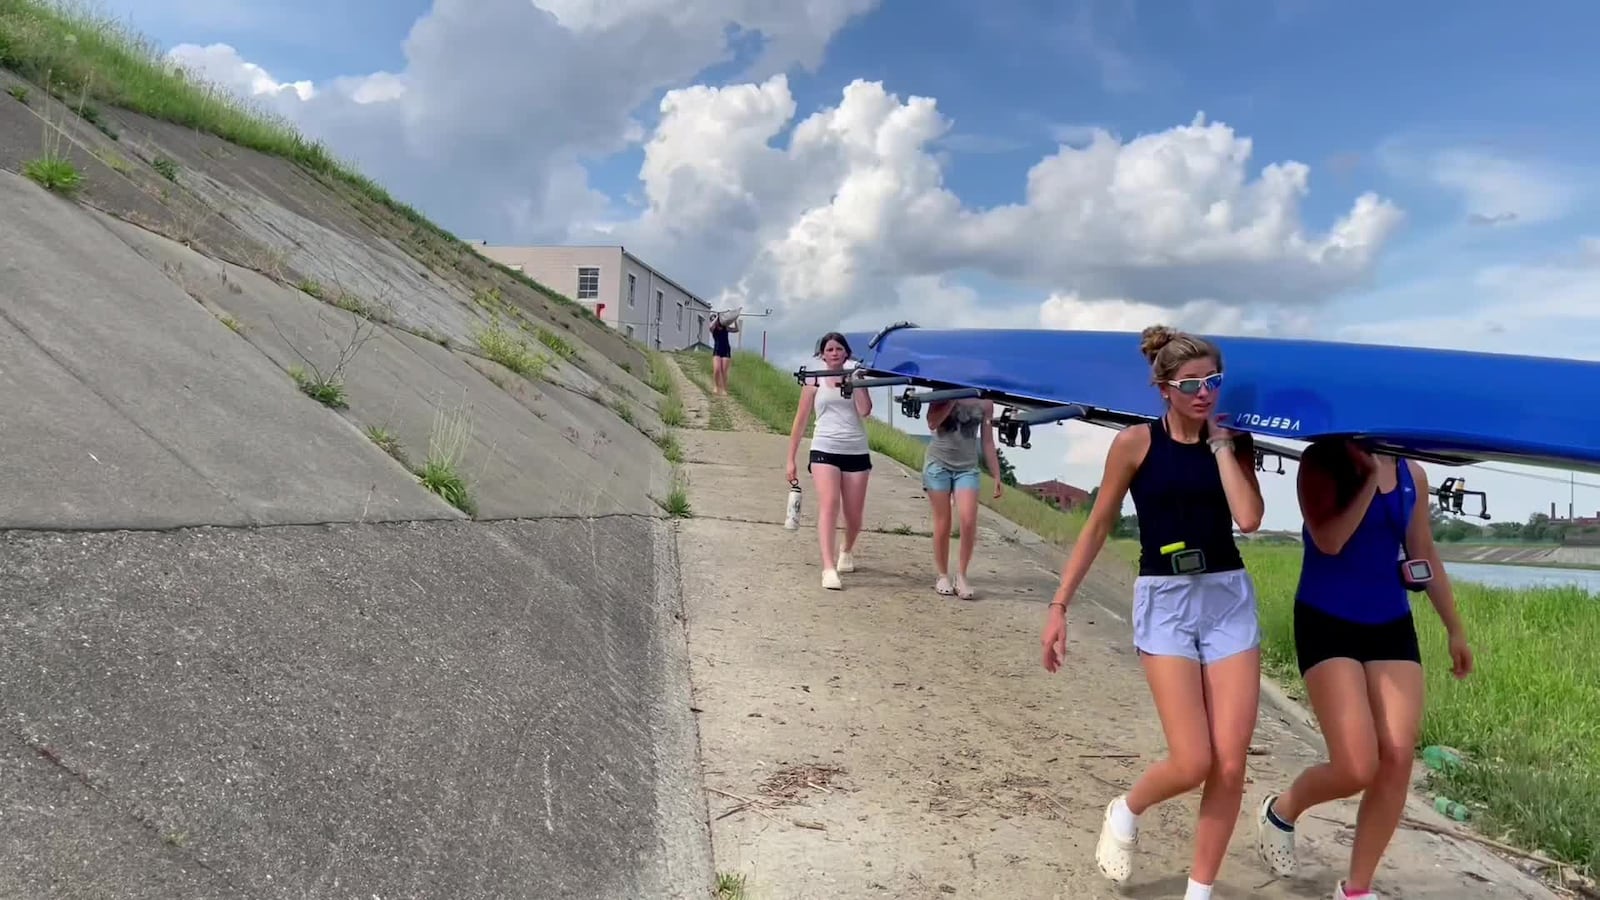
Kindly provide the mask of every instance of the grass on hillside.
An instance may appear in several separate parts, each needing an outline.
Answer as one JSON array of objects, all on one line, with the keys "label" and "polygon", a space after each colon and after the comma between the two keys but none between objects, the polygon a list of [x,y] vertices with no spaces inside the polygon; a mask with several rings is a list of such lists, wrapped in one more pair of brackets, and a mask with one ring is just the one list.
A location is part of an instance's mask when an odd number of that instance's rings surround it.
[{"label": "grass on hillside", "polygon": [[[791,428],[801,389],[791,374],[780,370],[750,351],[738,351],[733,356],[729,380],[729,394],[757,419],[775,432],[787,434]],[[1077,536],[1086,518],[1086,513],[1066,513],[1015,487],[1007,487],[998,501],[992,499],[993,481],[984,473],[980,490],[981,501],[1009,520],[1055,543],[1070,541]],[[876,419],[867,421],[869,445],[872,450],[919,471],[923,466],[925,445],[915,438]],[[695,373],[697,382],[709,383],[713,360],[708,352],[683,353],[687,369]],[[887,399],[880,393],[873,399],[880,404]]]},{"label": "grass on hillside", "polygon": [[[1436,792],[1475,807],[1479,828],[1594,871],[1600,871],[1600,606],[1592,596],[1575,588],[1507,589],[1457,582],[1457,604],[1475,655],[1475,673],[1459,683],[1451,676],[1445,633],[1425,594],[1413,602],[1426,670],[1427,700],[1420,745],[1446,745],[1463,751],[1469,765],[1434,780]],[[1294,658],[1292,604],[1302,556],[1300,547],[1247,547],[1243,554],[1258,587],[1263,633],[1263,665],[1270,673],[1305,696]]]}]

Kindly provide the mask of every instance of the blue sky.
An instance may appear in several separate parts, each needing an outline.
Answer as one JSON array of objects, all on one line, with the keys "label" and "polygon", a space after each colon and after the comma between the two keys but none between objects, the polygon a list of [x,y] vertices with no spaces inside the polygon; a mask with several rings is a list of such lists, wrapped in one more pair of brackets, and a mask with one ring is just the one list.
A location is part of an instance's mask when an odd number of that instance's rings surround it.
[{"label": "blue sky", "polygon": [[[1238,264],[1227,280],[1196,288],[1196,297],[1249,306],[1247,320],[1274,303],[1312,313],[1299,327],[1321,336],[1600,356],[1593,328],[1600,323],[1600,251],[1581,242],[1600,233],[1596,200],[1593,34],[1600,33],[1600,5],[1564,0],[1522,5],[1312,0],[880,0],[818,0],[817,5],[873,7],[832,31],[819,69],[785,68],[796,114],[769,142],[784,147],[797,121],[839,105],[843,88],[855,78],[878,82],[900,101],[932,96],[953,129],[924,149],[941,162],[942,185],[971,213],[1024,201],[1029,169],[1098,126],[1125,142],[1189,124],[1199,112],[1252,142],[1244,176],[1256,179],[1266,165],[1293,160],[1310,166],[1309,192],[1290,209],[1310,238],[1321,238],[1365,191],[1374,191],[1403,211],[1403,222],[1377,242],[1370,264],[1331,279],[1327,296],[1310,306],[1272,268]],[[341,116],[291,104],[286,110],[314,134],[355,155],[396,193],[461,233],[514,241],[580,231],[596,219],[618,220],[631,245],[647,246],[676,277],[709,295],[760,274],[752,249],[741,258],[726,235],[666,236],[641,219],[647,143],[617,139],[615,154],[599,159],[562,144],[565,118],[551,117],[528,129],[529,151],[494,182],[529,185],[524,215],[498,217],[469,191],[438,188],[438,148],[405,162],[390,131],[363,139]],[[404,43],[416,20],[517,14],[507,0],[284,1],[273,7],[239,0],[111,0],[109,7],[165,46],[225,44],[281,82],[407,72],[415,63]],[[946,270],[912,267],[887,274],[870,290],[921,290],[914,278],[938,275],[981,309],[1033,310],[1048,293],[1077,288],[1070,265],[1055,265],[1034,279],[1009,279],[974,251]],[[657,128],[661,96],[694,83],[722,86],[746,82],[763,44],[747,35],[724,60],[712,52],[639,87],[637,106],[593,115],[632,114],[647,139]],[[761,241],[788,233],[800,201],[774,193],[749,153],[703,171],[702,194],[735,182],[765,216]],[[617,0],[628,9],[711,9],[706,22],[658,38],[685,42],[766,12],[750,0]],[[562,64],[607,76],[650,47],[617,30],[611,59],[604,32]],[[1149,256],[1123,266],[1100,296],[1147,303]],[[1097,467],[1036,450],[1018,469],[1037,478],[1061,473],[1091,484]],[[580,161],[600,206],[585,210],[581,193],[534,185],[573,159]],[[856,259],[893,267],[910,255],[890,234],[857,240]],[[1515,519],[1547,503],[1513,479],[1504,485],[1520,497],[1504,514]],[[528,31],[528,55],[559,54],[567,45]],[[543,109],[562,102],[530,81],[526,95]],[[597,9],[573,0],[538,0],[548,8]],[[1040,235],[1037,260],[1062,250]],[[514,79],[523,63],[507,57],[501,70]],[[505,100],[476,114],[505,117]],[[891,176],[911,163],[881,163]],[[818,320],[805,319],[794,345]],[[1555,297],[1533,312],[1528,301]]]}]

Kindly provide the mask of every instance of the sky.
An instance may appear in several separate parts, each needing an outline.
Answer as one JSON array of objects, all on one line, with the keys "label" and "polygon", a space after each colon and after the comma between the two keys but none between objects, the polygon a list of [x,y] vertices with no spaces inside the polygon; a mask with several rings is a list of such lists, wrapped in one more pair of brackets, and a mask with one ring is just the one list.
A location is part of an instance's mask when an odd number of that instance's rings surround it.
[{"label": "sky", "polygon": [[[523,0],[105,0],[107,10],[152,38],[170,58],[287,119],[460,237],[497,243],[620,243],[714,303],[774,311],[762,324],[774,361],[797,366],[821,332],[871,329],[908,317],[924,325],[1137,329],[1160,322],[1212,334],[1285,335],[1600,359],[1600,213],[1592,97],[1600,65],[1590,61],[1600,6],[1573,0],[1526,5],[1300,0]],[[1007,453],[1025,482],[1055,477],[1088,488],[1097,483],[1111,431],[1075,423],[1036,432],[1033,449]],[[1568,498],[1567,472],[1499,465],[1468,470],[1470,487],[1488,490],[1495,520],[1519,520]],[[1299,528],[1291,474],[1263,476],[1267,528]],[[1578,512],[1600,511],[1599,476],[1578,475]],[[1450,470],[1428,467],[1435,485]]]}]

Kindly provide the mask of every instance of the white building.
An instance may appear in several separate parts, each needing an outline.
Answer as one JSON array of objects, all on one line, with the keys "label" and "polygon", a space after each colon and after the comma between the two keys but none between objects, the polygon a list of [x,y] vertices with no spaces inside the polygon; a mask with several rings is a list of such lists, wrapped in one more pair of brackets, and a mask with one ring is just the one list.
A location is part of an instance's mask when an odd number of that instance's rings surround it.
[{"label": "white building", "polygon": [[590,308],[605,323],[651,348],[668,351],[685,349],[710,340],[707,328],[713,310],[709,303],[619,246],[491,246],[481,242],[473,245],[480,254],[524,274]]}]

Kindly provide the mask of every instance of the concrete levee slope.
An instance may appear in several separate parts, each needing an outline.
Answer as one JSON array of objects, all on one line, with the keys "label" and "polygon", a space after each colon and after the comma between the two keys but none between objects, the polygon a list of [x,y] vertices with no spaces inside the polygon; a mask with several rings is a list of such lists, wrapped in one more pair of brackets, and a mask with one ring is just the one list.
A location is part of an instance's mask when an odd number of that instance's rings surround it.
[{"label": "concrete levee slope", "polygon": [[[490,261],[379,191],[184,127],[105,106],[83,117],[33,83],[0,99],[0,461],[0,715],[11,739],[0,754],[0,897],[695,897],[710,893],[712,871],[673,542],[664,507],[675,477],[648,354],[575,303]],[[76,190],[52,191],[19,174],[44,153],[69,161],[84,180]],[[0,70],[0,89],[21,83]]]},{"label": "concrete levee slope", "polygon": [[0,498],[0,526],[66,528],[141,528],[199,524],[234,525],[449,517],[456,514],[350,426],[318,408],[259,353],[243,352],[242,341],[85,212],[9,172],[0,173],[0,314],[6,388],[0,395],[0,455],[16,489]]},{"label": "concrete levee slope", "polygon": [[673,541],[664,522],[637,516],[574,522],[432,523],[74,535],[10,532],[3,539],[0,696],[10,737],[0,789],[6,811],[0,897],[34,897],[59,892],[128,898],[246,897],[699,898],[709,893],[709,850],[694,747]]}]

